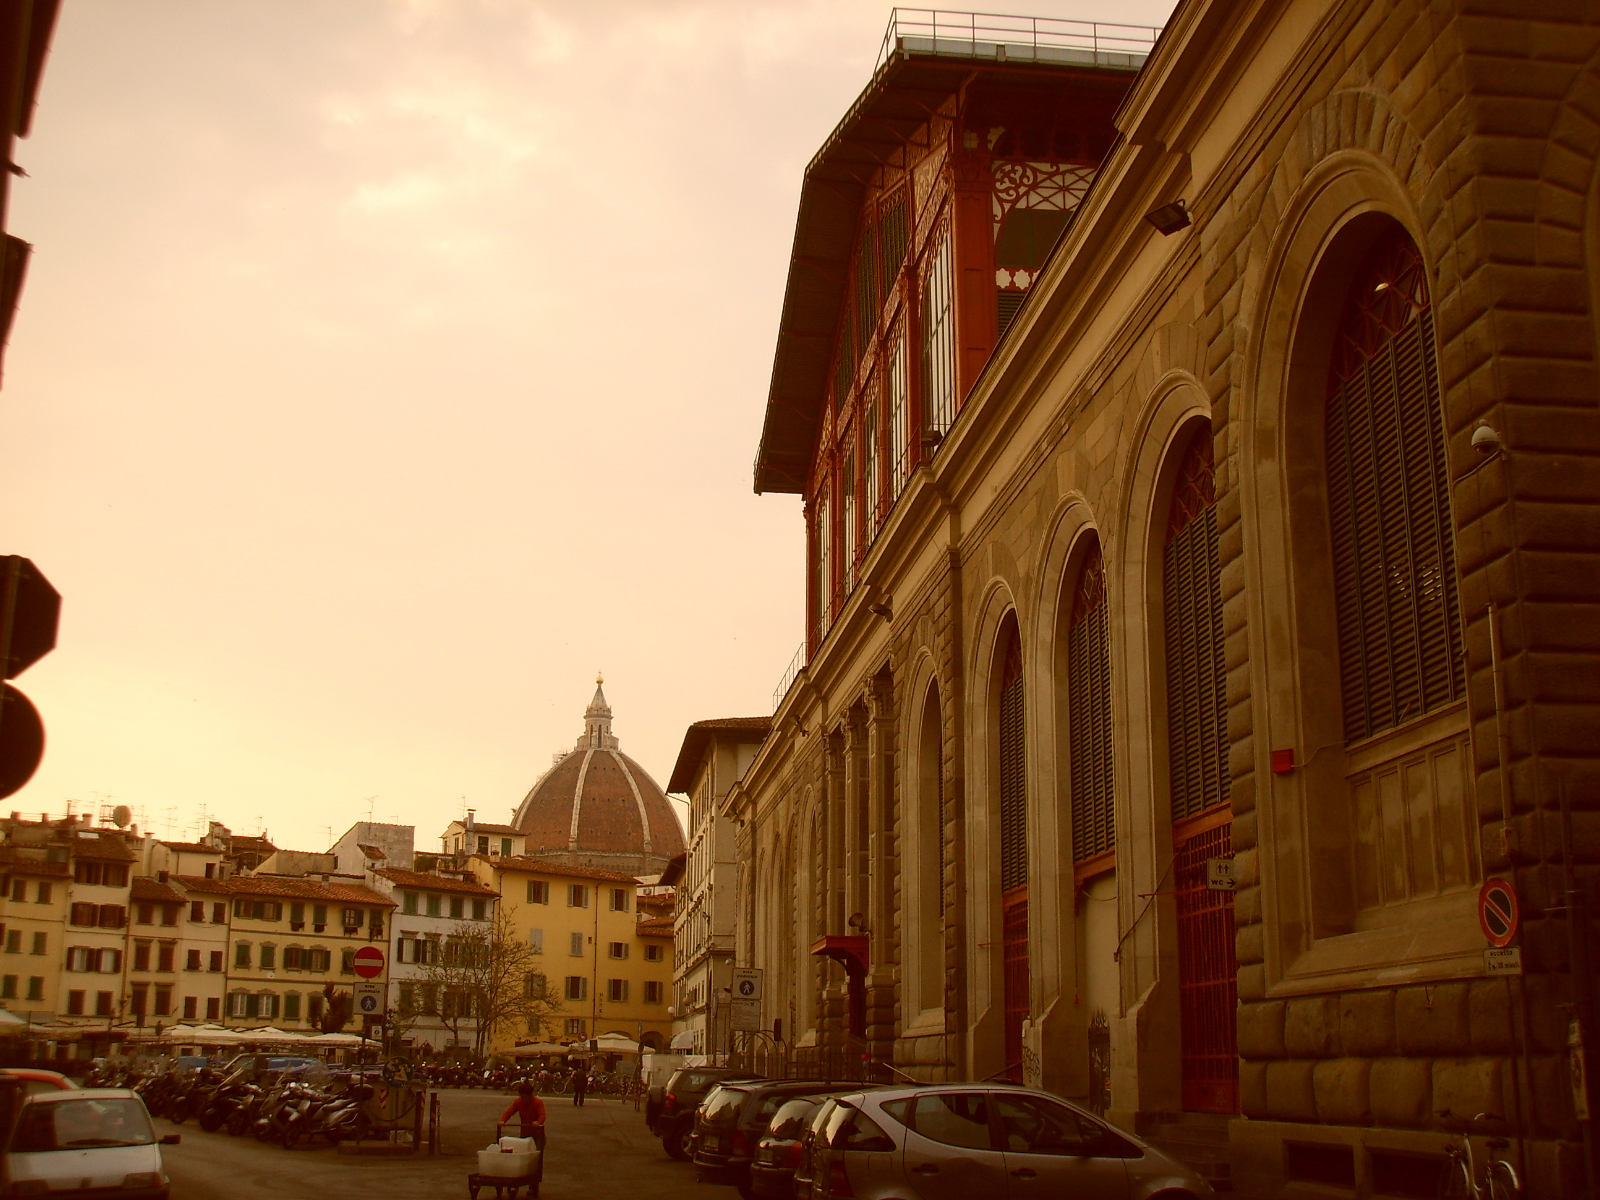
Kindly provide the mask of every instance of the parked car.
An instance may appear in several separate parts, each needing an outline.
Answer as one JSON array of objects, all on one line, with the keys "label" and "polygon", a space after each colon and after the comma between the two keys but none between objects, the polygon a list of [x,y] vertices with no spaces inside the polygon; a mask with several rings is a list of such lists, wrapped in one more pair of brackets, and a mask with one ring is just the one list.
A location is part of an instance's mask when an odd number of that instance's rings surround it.
[{"label": "parked car", "polygon": [[801,1138],[801,1145],[797,1165],[791,1179],[791,1189],[795,1200],[809,1200],[813,1193],[812,1184],[816,1169],[817,1156],[816,1148],[819,1137],[829,1118],[839,1105],[838,1098],[831,1097],[824,1100],[807,1123]]},{"label": "parked car", "polygon": [[696,1110],[712,1087],[724,1080],[746,1080],[757,1078],[753,1073],[725,1067],[680,1068],[668,1081],[660,1110],[650,1127],[652,1132],[661,1137],[664,1149],[670,1157],[686,1161],[690,1158],[688,1141],[693,1129]]},{"label": "parked car", "polygon": [[764,1200],[793,1200],[796,1194],[795,1177],[805,1149],[805,1138],[812,1121],[828,1101],[826,1097],[815,1095],[789,1097],[780,1105],[757,1141],[749,1169],[751,1194]]},{"label": "parked car", "polygon": [[750,1170],[756,1143],[782,1102],[794,1096],[859,1091],[863,1086],[858,1082],[831,1082],[819,1080],[761,1080],[744,1082],[724,1081],[705,1098],[698,1110],[692,1139],[693,1159],[704,1182],[733,1184],[744,1197],[753,1196]]},{"label": "parked car", "polygon": [[947,1084],[916,1087],[898,1087],[838,1096],[814,1138],[812,1196],[853,1196],[861,1200],[914,1195],[926,1200],[951,1200],[973,1196],[1004,1196],[1011,1200],[1066,1196],[1088,1200],[1195,1200],[1212,1195],[1211,1186],[1194,1171],[1138,1139],[1058,1097],[1029,1088],[994,1084]]},{"label": "parked car", "polygon": [[157,1138],[142,1099],[130,1089],[107,1089],[41,1092],[22,1104],[6,1157],[6,1195],[71,1195],[77,1192],[94,1195],[114,1194],[123,1200],[168,1200],[169,1184],[159,1147],[180,1142],[180,1134]]},{"label": "parked car", "polygon": [[76,1090],[76,1086],[64,1075],[56,1071],[39,1068],[22,1068],[0,1068],[0,1074],[22,1080],[23,1096],[28,1097],[44,1092]]}]

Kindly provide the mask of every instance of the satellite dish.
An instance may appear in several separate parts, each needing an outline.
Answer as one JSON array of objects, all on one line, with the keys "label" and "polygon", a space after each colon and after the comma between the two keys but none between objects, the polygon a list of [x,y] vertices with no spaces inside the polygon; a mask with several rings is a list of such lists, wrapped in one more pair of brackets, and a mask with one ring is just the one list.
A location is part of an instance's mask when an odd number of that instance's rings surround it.
[{"label": "satellite dish", "polygon": [[113,823],[119,828],[124,828],[130,823],[132,815],[131,809],[126,805],[117,805],[113,810],[111,816]]}]

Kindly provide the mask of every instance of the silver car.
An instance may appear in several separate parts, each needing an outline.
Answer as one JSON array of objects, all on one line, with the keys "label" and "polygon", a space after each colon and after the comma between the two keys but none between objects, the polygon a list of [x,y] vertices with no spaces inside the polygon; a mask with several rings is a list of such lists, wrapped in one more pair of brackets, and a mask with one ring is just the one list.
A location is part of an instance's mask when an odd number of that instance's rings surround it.
[{"label": "silver car", "polygon": [[21,1107],[5,1160],[6,1196],[46,1195],[65,1198],[80,1192],[98,1197],[114,1194],[121,1200],[166,1200],[170,1188],[159,1146],[179,1142],[178,1134],[157,1138],[141,1096],[129,1089],[87,1089],[43,1093],[33,1096]]},{"label": "silver car", "polygon": [[1048,1093],[1015,1086],[987,1084],[952,1084],[882,1089],[836,1097],[813,1136],[809,1166],[811,1198],[852,1196],[859,1200],[967,1200],[976,1196],[998,1200],[1186,1200],[1212,1196],[1212,1189],[1199,1174],[1135,1137]]}]

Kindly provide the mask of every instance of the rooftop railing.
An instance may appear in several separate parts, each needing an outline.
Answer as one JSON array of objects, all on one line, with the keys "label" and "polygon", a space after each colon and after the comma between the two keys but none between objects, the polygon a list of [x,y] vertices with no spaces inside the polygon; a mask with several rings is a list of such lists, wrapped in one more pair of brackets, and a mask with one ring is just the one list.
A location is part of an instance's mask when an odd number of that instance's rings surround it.
[{"label": "rooftop railing", "polygon": [[777,711],[800,672],[805,667],[806,645],[803,641],[796,651],[788,667],[773,694],[773,712]]},{"label": "rooftop railing", "polygon": [[1016,16],[895,7],[892,11],[875,70],[897,51],[1003,61],[1065,63],[1131,69],[1141,68],[1162,29],[1158,28],[1043,17]]}]

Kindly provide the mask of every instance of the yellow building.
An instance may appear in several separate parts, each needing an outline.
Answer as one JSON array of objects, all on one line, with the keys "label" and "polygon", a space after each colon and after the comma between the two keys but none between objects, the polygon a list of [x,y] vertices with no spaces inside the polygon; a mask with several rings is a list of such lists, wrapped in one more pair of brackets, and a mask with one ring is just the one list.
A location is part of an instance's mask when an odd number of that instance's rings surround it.
[{"label": "yellow building", "polygon": [[671,922],[655,919],[640,923],[636,903],[637,878],[617,872],[553,863],[525,856],[474,856],[468,861],[479,880],[500,894],[500,904],[512,927],[540,956],[551,993],[560,999],[562,1008],[540,1028],[518,1037],[501,1030],[493,1049],[503,1050],[520,1040],[539,1038],[569,1041],[615,1032],[661,1047],[670,1039],[669,999],[672,979]]},{"label": "yellow building", "polygon": [[61,968],[71,869],[64,849],[57,847],[6,847],[0,850],[0,970],[0,1008],[36,1020],[50,1020],[59,1009]]},{"label": "yellow building", "polygon": [[384,951],[386,971],[369,981],[387,986],[388,916],[395,903],[356,882],[328,882],[302,877],[259,875],[217,881],[179,880],[190,888],[207,882],[224,886],[232,903],[224,1022],[230,1026],[257,1027],[269,1024],[288,1030],[313,1026],[323,1014],[325,984],[331,981],[345,990],[360,981],[352,963],[357,950],[370,945]]}]

